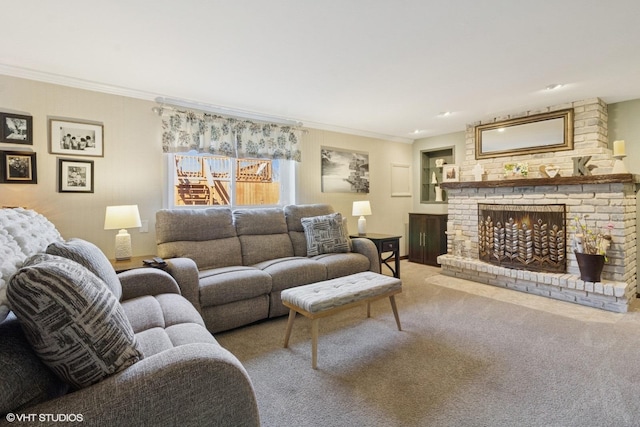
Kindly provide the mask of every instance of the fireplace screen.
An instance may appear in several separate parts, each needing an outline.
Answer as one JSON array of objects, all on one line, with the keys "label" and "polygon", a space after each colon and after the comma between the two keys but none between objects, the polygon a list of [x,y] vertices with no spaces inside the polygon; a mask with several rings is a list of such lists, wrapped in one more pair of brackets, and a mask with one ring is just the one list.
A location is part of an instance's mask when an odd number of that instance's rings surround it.
[{"label": "fireplace screen", "polygon": [[512,205],[478,204],[479,259],[489,263],[509,268],[558,273],[564,273],[566,269],[566,206],[562,204],[540,205]]}]

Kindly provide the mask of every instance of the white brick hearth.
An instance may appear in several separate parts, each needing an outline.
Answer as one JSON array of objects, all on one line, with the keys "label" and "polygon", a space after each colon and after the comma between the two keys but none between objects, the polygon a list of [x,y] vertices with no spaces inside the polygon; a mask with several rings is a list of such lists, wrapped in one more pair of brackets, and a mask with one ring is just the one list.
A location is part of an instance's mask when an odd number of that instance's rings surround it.
[{"label": "white brick hearth", "polygon": [[[611,150],[607,146],[607,119],[606,104],[597,99],[572,104],[574,111],[574,150],[562,152],[562,157],[554,153],[534,154],[479,160],[475,159],[475,124],[468,126],[466,142],[466,160],[460,167],[461,182],[441,184],[447,190],[449,223],[454,229],[449,231],[449,253],[438,258],[444,274],[493,285],[618,312],[626,312],[631,301],[636,298],[636,204],[637,176],[629,174],[609,175],[613,161]],[[580,279],[575,255],[567,248],[567,271],[563,274],[511,269],[486,263],[478,259],[478,203],[515,205],[565,204],[569,242],[573,235],[571,227],[573,218],[587,213],[590,228],[600,228],[611,222],[614,226],[612,233],[613,239],[600,283],[586,282]],[[552,163],[561,168],[561,177],[543,178],[533,172],[526,178],[505,180],[501,177],[502,165],[511,162],[529,162],[529,171],[538,171],[540,165]],[[571,157],[591,155],[598,166],[593,176],[572,177],[573,165]],[[479,162],[488,173],[488,180],[474,183],[472,169]],[[463,243],[462,253],[453,251],[454,230],[463,233],[458,237]],[[563,105],[547,110],[552,111],[568,107]]]}]

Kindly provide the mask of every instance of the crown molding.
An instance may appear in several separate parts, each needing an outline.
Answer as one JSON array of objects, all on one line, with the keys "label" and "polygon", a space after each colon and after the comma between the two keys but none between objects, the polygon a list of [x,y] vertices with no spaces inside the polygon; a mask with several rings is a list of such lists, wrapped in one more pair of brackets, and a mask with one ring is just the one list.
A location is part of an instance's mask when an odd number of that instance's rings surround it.
[{"label": "crown molding", "polygon": [[[15,66],[4,64],[0,64],[0,74],[42,82],[109,94],[156,102],[159,99],[164,99],[165,95],[153,93],[117,86],[100,83],[88,80],[82,79]],[[309,128],[366,137],[388,141],[412,144],[414,139],[388,135],[362,130],[353,129],[334,125],[298,120],[304,123],[304,127]],[[231,115],[234,108],[223,107],[218,108],[228,110]],[[180,100],[186,103],[193,103],[193,101],[187,100]]]},{"label": "crown molding", "polygon": [[333,125],[314,122],[304,121],[304,127],[313,129],[324,130],[339,133],[355,135],[387,141],[411,144],[415,141],[414,139],[394,136],[373,132],[355,129]]}]

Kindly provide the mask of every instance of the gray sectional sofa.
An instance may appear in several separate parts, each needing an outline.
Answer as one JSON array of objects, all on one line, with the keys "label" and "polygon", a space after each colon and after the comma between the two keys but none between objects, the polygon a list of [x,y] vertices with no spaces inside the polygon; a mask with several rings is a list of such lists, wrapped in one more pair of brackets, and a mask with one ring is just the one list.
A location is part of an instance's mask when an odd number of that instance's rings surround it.
[{"label": "gray sectional sofa", "polygon": [[288,309],[281,304],[280,293],[285,289],[366,271],[380,272],[380,262],[376,247],[370,240],[362,238],[349,239],[350,248],[347,252],[327,250],[317,255],[308,256],[308,237],[303,226],[303,219],[319,217],[335,214],[333,208],[326,204],[290,205],[283,208],[231,209],[224,207],[201,209],[175,209],[158,211],[156,215],[156,233],[158,254],[168,262],[167,272],[176,279],[184,297],[188,299],[201,314],[209,331],[218,332],[242,326],[264,319],[288,314]]},{"label": "gray sectional sofa", "polygon": [[245,370],[236,357],[220,346],[207,330],[199,313],[181,294],[176,281],[164,271],[148,268],[116,274],[108,260],[95,245],[76,239],[64,241],[53,225],[41,215],[25,209],[0,209],[0,339],[0,425],[154,426],[159,425],[206,426],[260,426],[260,421],[253,386]]}]

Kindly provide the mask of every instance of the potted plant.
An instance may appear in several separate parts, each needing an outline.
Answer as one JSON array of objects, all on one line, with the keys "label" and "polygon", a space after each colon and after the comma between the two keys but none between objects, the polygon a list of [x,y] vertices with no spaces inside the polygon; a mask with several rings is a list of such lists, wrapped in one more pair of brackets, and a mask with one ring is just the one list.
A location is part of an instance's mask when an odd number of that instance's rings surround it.
[{"label": "potted plant", "polygon": [[575,236],[573,242],[573,248],[580,271],[580,278],[585,281],[598,282],[601,280],[601,275],[604,265],[607,260],[606,253],[612,242],[611,231],[615,226],[610,222],[600,230],[588,227],[586,219],[588,215],[574,218],[575,226]]}]

